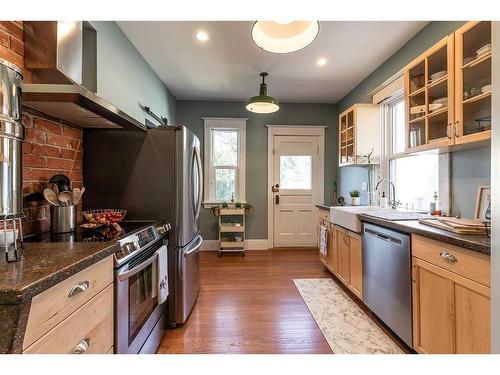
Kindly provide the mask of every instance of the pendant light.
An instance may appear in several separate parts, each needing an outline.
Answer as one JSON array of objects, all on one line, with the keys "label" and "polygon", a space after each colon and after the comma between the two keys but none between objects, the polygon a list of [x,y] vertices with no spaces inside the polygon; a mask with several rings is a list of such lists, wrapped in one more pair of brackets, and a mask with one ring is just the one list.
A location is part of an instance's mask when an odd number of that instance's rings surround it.
[{"label": "pendant light", "polygon": [[299,21],[285,22],[263,21],[258,21],[253,25],[252,32],[252,37],[257,46],[269,52],[276,53],[288,53],[300,50],[307,46],[315,39],[319,32],[319,21]]},{"label": "pendant light", "polygon": [[259,95],[252,97],[246,105],[246,109],[251,112],[263,114],[273,113],[279,110],[279,105],[276,99],[272,97],[267,95],[267,85],[265,82],[265,78],[269,73],[263,72],[259,74],[262,78],[262,83],[260,84],[260,88]]}]

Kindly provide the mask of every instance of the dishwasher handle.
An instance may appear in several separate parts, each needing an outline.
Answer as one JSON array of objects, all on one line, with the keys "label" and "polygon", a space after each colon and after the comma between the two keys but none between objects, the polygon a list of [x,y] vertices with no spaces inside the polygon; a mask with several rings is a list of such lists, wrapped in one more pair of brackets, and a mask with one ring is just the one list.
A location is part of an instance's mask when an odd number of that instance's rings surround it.
[{"label": "dishwasher handle", "polygon": [[402,241],[399,239],[373,230],[369,228],[365,228],[365,233],[369,234],[381,240],[388,242],[392,242],[397,244],[400,245],[402,244]]}]

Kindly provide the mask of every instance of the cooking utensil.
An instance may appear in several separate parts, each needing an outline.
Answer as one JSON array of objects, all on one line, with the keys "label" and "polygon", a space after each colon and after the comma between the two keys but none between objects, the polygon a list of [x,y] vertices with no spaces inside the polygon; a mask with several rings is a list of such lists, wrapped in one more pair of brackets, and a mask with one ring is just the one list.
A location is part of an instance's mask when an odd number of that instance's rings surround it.
[{"label": "cooking utensil", "polygon": [[60,204],[58,197],[58,196],[53,190],[49,188],[45,188],[43,192],[43,195],[46,200],[53,206],[59,206]]},{"label": "cooking utensil", "polygon": [[63,191],[59,193],[58,198],[61,203],[65,206],[66,206],[70,205],[73,196],[71,192],[69,191]]},{"label": "cooking utensil", "polygon": [[77,198],[73,203],[77,206],[80,201],[85,190],[85,187],[81,187],[83,188],[79,191],[79,194]]},{"label": "cooking utensil", "polygon": [[72,200],[74,205],[77,205],[80,197],[80,189],[78,188],[74,188],[72,192]]},{"label": "cooking utensil", "polygon": [[69,191],[70,189],[70,179],[65,175],[61,174],[57,174],[55,175],[50,178],[49,183],[53,183],[57,185],[58,186],[59,192]]}]

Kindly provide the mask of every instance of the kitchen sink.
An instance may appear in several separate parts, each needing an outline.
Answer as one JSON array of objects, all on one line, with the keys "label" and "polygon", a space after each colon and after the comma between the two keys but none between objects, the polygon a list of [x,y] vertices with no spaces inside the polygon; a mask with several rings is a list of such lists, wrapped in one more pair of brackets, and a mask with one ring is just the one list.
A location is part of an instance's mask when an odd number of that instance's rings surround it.
[{"label": "kitchen sink", "polygon": [[359,219],[359,214],[364,214],[381,218],[387,220],[417,220],[421,218],[430,217],[430,216],[421,213],[398,209],[395,210],[391,208],[384,208],[377,206],[335,206],[330,208],[330,221],[335,224],[354,232],[361,233],[361,222]]}]

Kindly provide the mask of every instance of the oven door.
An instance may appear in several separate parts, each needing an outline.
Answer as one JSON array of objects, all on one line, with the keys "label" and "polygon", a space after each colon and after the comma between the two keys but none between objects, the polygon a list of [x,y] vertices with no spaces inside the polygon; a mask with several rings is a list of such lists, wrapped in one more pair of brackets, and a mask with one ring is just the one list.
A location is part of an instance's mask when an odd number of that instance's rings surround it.
[{"label": "oven door", "polygon": [[122,267],[115,271],[115,346],[115,353],[139,353],[165,311],[165,304],[158,305],[158,256],[156,252],[164,242],[160,241],[152,246],[137,258],[133,259]]}]

